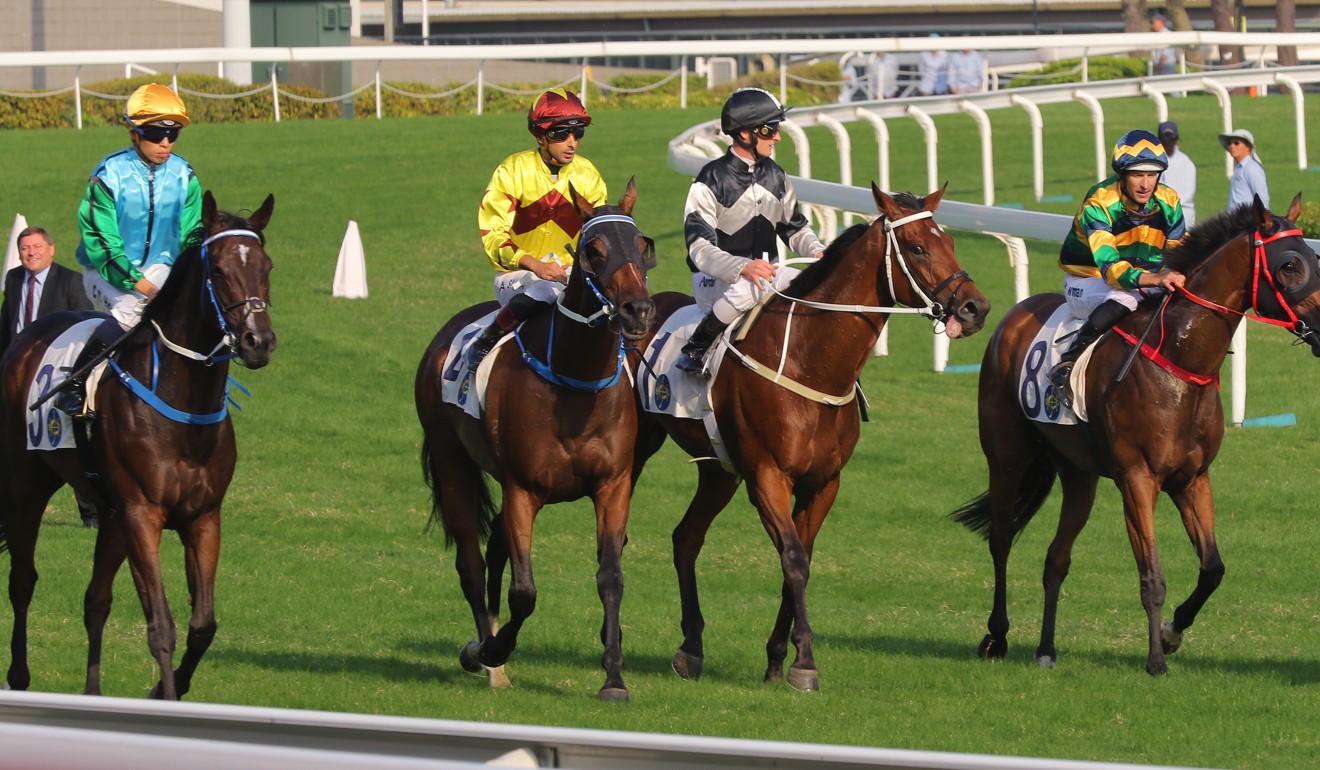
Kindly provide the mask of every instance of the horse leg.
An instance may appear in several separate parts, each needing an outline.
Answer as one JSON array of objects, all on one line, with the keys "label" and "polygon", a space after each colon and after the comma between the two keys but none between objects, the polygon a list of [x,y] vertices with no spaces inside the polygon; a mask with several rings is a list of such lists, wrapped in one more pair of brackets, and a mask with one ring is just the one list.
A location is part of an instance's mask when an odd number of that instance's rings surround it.
[{"label": "horse leg", "polygon": [[1162,613],[1166,592],[1166,586],[1159,558],[1154,527],[1154,508],[1159,489],[1155,480],[1148,475],[1139,475],[1134,473],[1123,478],[1118,485],[1123,498],[1127,530],[1138,568],[1142,603],[1148,618],[1149,651],[1146,669],[1150,675],[1162,675],[1168,672],[1161,635]]},{"label": "horse leg", "polygon": [[[837,495],[840,477],[835,476],[820,490],[799,492],[793,518],[798,536],[806,551],[809,563],[814,551],[814,541]],[[794,616],[793,596],[789,582],[785,580],[781,594],[781,606],[774,630],[767,644],[768,665],[767,681],[773,670],[781,673],[774,676],[776,680],[782,675],[782,665],[786,657],[788,638]],[[805,650],[796,640],[798,655],[788,673],[788,683],[797,689],[812,691],[819,689],[818,675],[808,638]]]},{"label": "horse leg", "polygon": [[[6,546],[10,553],[9,597],[13,610],[13,626],[11,640],[11,662],[2,689],[26,690],[32,685],[28,657],[28,613],[39,577],[35,565],[35,554],[40,525],[49,499],[62,483],[47,466],[20,462],[5,469],[3,511],[0,517],[0,546]],[[25,485],[20,489],[14,482],[21,478]]]},{"label": "horse leg", "polygon": [[1181,515],[1185,528],[1200,559],[1200,569],[1196,586],[1187,599],[1175,609],[1172,623],[1162,624],[1161,640],[1164,653],[1169,654],[1177,651],[1182,641],[1182,633],[1193,624],[1195,617],[1222,580],[1225,568],[1217,548],[1214,532],[1214,511],[1213,496],[1208,475],[1202,474],[1195,477],[1183,489],[1169,492]]},{"label": "horse leg", "polygon": [[[781,617],[785,614],[782,609],[787,605],[792,607],[793,626],[792,639],[798,652],[796,683],[790,678],[790,683],[808,690],[818,688],[812,646],[813,635],[807,616],[805,593],[810,571],[810,558],[799,536],[793,520],[791,490],[787,479],[776,469],[762,467],[748,482],[749,497],[760,514],[761,521],[780,555],[784,583],[781,593]],[[768,664],[764,680],[768,682],[783,680],[782,663],[786,656],[786,648],[776,649],[775,630],[767,644]],[[777,627],[783,623],[777,620]]]},{"label": "horse leg", "polygon": [[112,607],[114,578],[127,556],[122,534],[115,521],[102,520],[98,530],[93,563],[93,573],[84,597],[84,624],[88,639],[88,654],[85,687],[85,695],[101,695],[101,660],[104,628]]},{"label": "horse leg", "polygon": [[[491,530],[486,549],[486,564],[487,582],[486,591],[487,611],[490,635],[498,632],[504,571],[509,561],[508,547],[503,535],[503,517],[498,515],[492,521]],[[503,666],[485,669],[490,681],[490,686],[497,689],[508,688],[511,684]]]},{"label": "horse leg", "polygon": [[604,612],[600,636],[603,647],[602,666],[606,673],[606,680],[598,694],[599,699],[605,701],[628,701],[629,695],[622,674],[624,663],[621,638],[620,609],[624,588],[621,560],[623,548],[626,544],[626,525],[628,519],[632,485],[629,475],[623,475],[599,489],[594,497],[597,522],[597,547],[598,569],[596,576],[597,588]]},{"label": "horse leg", "polygon": [[185,552],[185,565],[192,610],[184,654],[175,673],[177,696],[180,700],[189,691],[192,678],[200,661],[213,641],[217,627],[214,611],[214,587],[221,540],[220,510],[218,508],[199,517],[188,527],[179,533]]},{"label": "horse leg", "polygon": [[698,463],[698,485],[694,496],[685,514],[672,533],[673,559],[678,579],[681,607],[681,628],[684,639],[673,658],[672,667],[681,678],[700,678],[704,663],[704,647],[703,643],[704,621],[700,606],[696,572],[696,562],[704,543],[705,537],[714,519],[727,505],[737,490],[739,483],[738,477],[725,472],[716,462]]},{"label": "horse leg", "polygon": [[146,620],[149,652],[157,661],[160,672],[160,680],[151,692],[151,697],[164,700],[179,700],[173,669],[173,658],[177,642],[175,625],[165,593],[159,557],[162,512],[137,507],[128,507],[119,514],[124,517],[120,525],[124,529],[130,569]]},{"label": "horse leg", "polygon": [[534,518],[543,503],[526,490],[506,485],[503,491],[503,506],[501,512],[504,523],[503,531],[507,546],[510,565],[510,584],[508,594],[509,622],[479,645],[479,660],[485,667],[494,668],[504,665],[513,654],[522,625],[535,611],[536,594],[531,565],[531,543]]},{"label": "horse leg", "polygon": [[1047,551],[1043,574],[1044,604],[1040,642],[1036,651],[1037,664],[1043,668],[1053,668],[1057,660],[1055,637],[1058,604],[1062,584],[1069,573],[1073,545],[1089,518],[1094,502],[1098,477],[1081,471],[1066,464],[1060,471],[1063,493],[1061,513],[1055,536]]}]

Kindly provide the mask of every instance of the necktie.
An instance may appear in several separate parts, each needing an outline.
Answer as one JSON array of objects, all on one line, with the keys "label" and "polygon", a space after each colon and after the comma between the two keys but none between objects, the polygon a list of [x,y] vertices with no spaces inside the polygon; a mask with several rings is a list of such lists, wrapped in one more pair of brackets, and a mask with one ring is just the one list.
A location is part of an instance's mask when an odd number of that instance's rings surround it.
[{"label": "necktie", "polygon": [[33,322],[35,315],[35,294],[36,278],[34,274],[29,273],[27,281],[27,285],[26,308],[24,326],[25,327]]}]

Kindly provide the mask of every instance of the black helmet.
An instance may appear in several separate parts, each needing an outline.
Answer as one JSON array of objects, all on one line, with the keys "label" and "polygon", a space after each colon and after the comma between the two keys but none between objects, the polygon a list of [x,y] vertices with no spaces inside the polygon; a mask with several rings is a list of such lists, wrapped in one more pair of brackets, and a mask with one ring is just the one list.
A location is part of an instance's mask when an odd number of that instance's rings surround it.
[{"label": "black helmet", "polygon": [[778,123],[784,120],[787,109],[769,92],[759,88],[749,87],[738,89],[728,98],[723,107],[721,115],[721,132],[734,136],[740,131],[754,128],[771,123]]}]

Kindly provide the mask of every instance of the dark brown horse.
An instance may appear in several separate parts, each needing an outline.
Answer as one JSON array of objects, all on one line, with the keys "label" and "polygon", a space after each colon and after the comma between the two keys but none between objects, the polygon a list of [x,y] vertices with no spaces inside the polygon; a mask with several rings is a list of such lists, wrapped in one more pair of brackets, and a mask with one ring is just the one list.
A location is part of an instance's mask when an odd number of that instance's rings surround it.
[{"label": "dark brown horse", "polygon": [[[791,686],[809,691],[819,687],[805,598],[814,541],[837,495],[841,472],[851,456],[860,434],[859,408],[852,401],[859,376],[890,313],[914,310],[945,323],[949,337],[970,336],[982,327],[990,306],[955,258],[953,240],[931,218],[943,194],[941,189],[922,199],[909,194],[887,195],[872,187],[880,217],[869,224],[856,225],[832,243],[820,261],[803,271],[783,294],[770,299],[744,338],[726,357],[713,382],[712,403],[721,436],[736,473],[727,472],[719,462],[699,462],[697,492],[672,537],[681,598],[683,641],[672,660],[675,671],[685,677],[699,677],[703,666],[703,619],[698,596],[695,564],[710,525],[746,478],[748,495],[780,556],[784,580],[780,610],[767,645],[766,681],[782,680],[790,633],[798,654],[787,675]],[[639,437],[638,466],[661,446],[667,434],[693,457],[711,459],[716,452],[701,420],[650,414]],[[687,295],[669,293],[656,296],[661,320],[692,301]],[[740,362],[740,358],[759,362],[772,375],[782,362],[780,383]],[[644,370],[638,380],[656,375]]]},{"label": "dark brown horse", "polygon": [[[1127,530],[1137,564],[1149,635],[1148,673],[1167,673],[1166,659],[1222,579],[1224,568],[1214,536],[1214,503],[1208,471],[1219,449],[1225,425],[1216,378],[1242,314],[1249,308],[1288,327],[1320,355],[1320,263],[1290,221],[1300,213],[1300,194],[1284,218],[1271,214],[1259,203],[1221,214],[1197,226],[1163,261],[1187,276],[1185,290],[1176,292],[1161,308],[1137,310],[1117,327],[1134,341],[1149,327],[1149,354],[1137,358],[1119,381],[1132,346],[1117,335],[1102,337],[1087,367],[1085,394],[1090,424],[1062,425],[1031,421],[1019,401],[1018,374],[1027,363],[1035,334],[1064,300],[1058,294],[1034,295],[1014,308],[1002,319],[987,348],[980,377],[980,438],[989,466],[989,491],[954,511],[954,518],[987,537],[995,575],[993,608],[979,653],[982,658],[1004,658],[1007,652],[1006,568],[1012,543],[1041,506],[1058,476],[1063,488],[1061,519],[1045,560],[1043,623],[1036,659],[1043,668],[1056,664],[1055,623],[1061,585],[1069,570],[1073,543],[1089,520],[1099,476],[1113,479],[1122,496]],[[1172,623],[1161,623],[1166,588],[1156,545],[1153,510],[1161,490],[1173,499],[1201,563],[1198,581],[1190,596],[1175,610]]]},{"label": "dark brown horse", "polygon": [[[533,522],[540,509],[547,504],[591,497],[597,513],[598,589],[605,613],[601,633],[606,680],[598,696],[603,700],[626,700],[619,614],[623,588],[621,561],[632,489],[631,476],[638,411],[626,375],[620,378],[623,340],[638,340],[651,326],[655,311],[646,286],[646,271],[654,265],[654,247],[631,219],[637,191],[631,180],[619,206],[595,207],[573,192],[574,205],[584,221],[574,267],[557,307],[524,323],[516,339],[494,353],[481,420],[440,398],[450,344],[466,325],[496,308],[492,301],[463,310],[442,327],[423,356],[416,379],[416,405],[424,433],[421,465],[433,495],[432,519],[443,526],[448,544],[457,544],[456,570],[475,622],[477,638],[462,649],[459,662],[466,670],[497,669],[512,656],[521,627],[535,609],[536,596],[531,563]],[[511,560],[508,624],[498,628],[500,574],[506,558]],[[503,504],[497,516],[483,472],[499,481]],[[491,538],[492,558],[489,601],[481,543]],[[492,684],[499,687],[508,681],[493,672]]]},{"label": "dark brown horse", "polygon": [[[105,376],[96,394],[88,455],[102,482],[88,481],[80,452],[71,447],[50,451],[27,450],[27,397],[33,380],[50,384],[50,373],[38,371],[47,347],[75,322],[108,316],[92,313],[60,313],[43,318],[19,335],[0,363],[0,541],[11,552],[9,594],[15,614],[7,686],[27,690],[31,680],[27,657],[27,615],[37,579],[34,557],[39,529],[48,500],[65,482],[96,503],[102,515],[83,618],[90,639],[85,693],[99,695],[102,632],[110,610],[114,577],[126,558],[145,613],[149,649],[161,672],[151,696],[176,700],[189,691],[191,679],[216,630],[213,591],[221,534],[219,512],[236,464],[234,430],[227,413],[229,358],[234,357],[251,369],[267,365],[277,343],[268,312],[270,259],[264,250],[262,233],[274,208],[273,195],[248,220],[219,211],[209,190],[203,203],[204,244],[181,253],[160,293],[147,305],[141,322],[117,349],[114,364],[122,374]],[[185,652],[177,670],[173,668],[177,632],[166,598],[158,555],[162,530],[176,530],[183,545],[191,611]]]}]

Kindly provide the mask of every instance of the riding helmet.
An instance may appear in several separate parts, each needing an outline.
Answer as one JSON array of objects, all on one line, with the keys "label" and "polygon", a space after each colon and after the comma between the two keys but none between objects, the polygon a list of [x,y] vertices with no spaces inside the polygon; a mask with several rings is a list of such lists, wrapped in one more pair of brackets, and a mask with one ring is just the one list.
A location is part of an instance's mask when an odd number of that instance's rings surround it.
[{"label": "riding helmet", "polygon": [[752,129],[763,125],[779,123],[784,120],[787,109],[769,92],[759,88],[746,87],[736,90],[726,101],[721,112],[721,132],[732,136],[743,130]]},{"label": "riding helmet", "polygon": [[531,107],[528,114],[528,128],[533,135],[538,136],[555,127],[585,127],[590,125],[591,119],[585,107],[577,95],[564,88],[553,88],[542,93]]},{"label": "riding helmet", "polygon": [[1119,174],[1136,171],[1153,171],[1164,172],[1168,167],[1168,157],[1159,139],[1149,131],[1139,129],[1130,131],[1122,136],[1114,148],[1111,164],[1114,171]]},{"label": "riding helmet", "polygon": [[186,108],[179,96],[167,86],[156,83],[149,83],[135,90],[128,100],[124,116],[124,120],[135,128],[151,124],[168,128],[188,126],[190,122]]}]

